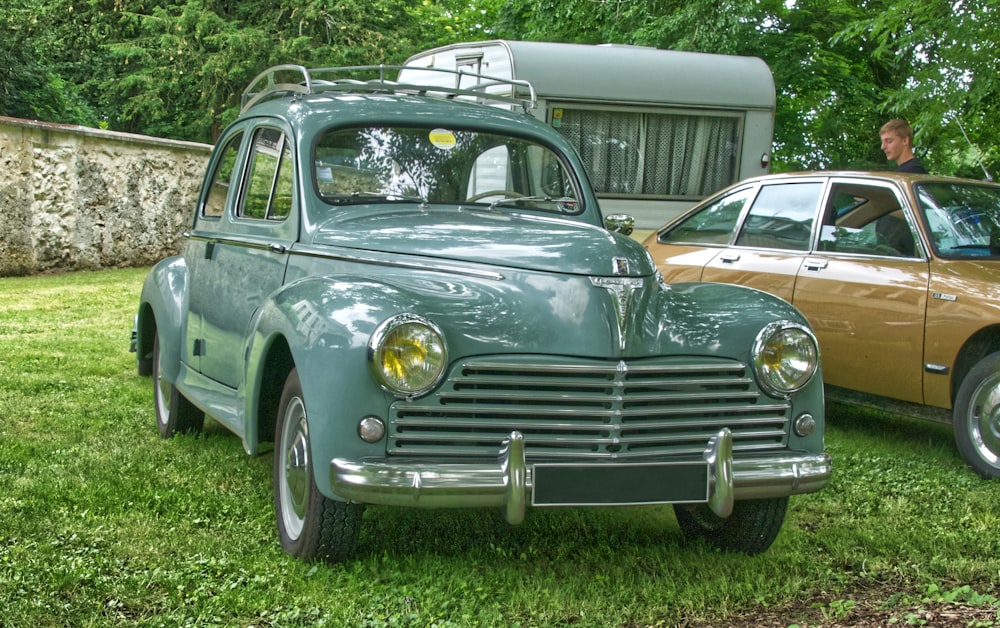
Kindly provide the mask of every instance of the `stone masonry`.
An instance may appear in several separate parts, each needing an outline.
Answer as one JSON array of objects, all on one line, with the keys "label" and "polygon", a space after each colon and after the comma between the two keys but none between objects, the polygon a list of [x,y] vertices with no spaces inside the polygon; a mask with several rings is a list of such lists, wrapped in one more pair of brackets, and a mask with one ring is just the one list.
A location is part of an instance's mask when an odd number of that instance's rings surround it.
[{"label": "stone masonry", "polygon": [[183,233],[189,229],[211,146],[201,144],[168,140],[81,127],[0,117],[0,277],[35,273],[149,265],[180,250]]}]

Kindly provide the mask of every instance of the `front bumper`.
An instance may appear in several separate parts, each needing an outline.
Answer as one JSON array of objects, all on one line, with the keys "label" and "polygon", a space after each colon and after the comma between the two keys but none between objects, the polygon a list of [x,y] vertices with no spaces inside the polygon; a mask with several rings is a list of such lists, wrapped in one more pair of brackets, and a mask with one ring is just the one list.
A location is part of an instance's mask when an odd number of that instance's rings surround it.
[{"label": "front bumper", "polygon": [[[534,465],[526,463],[524,437],[518,432],[511,432],[499,454],[496,463],[439,463],[332,460],[330,472],[331,489],[341,498],[362,503],[429,508],[456,507],[502,507],[509,523],[522,523],[527,505],[544,506],[534,500]],[[731,514],[734,501],[785,496],[818,491],[826,485],[833,471],[829,454],[801,455],[792,454],[761,458],[733,460],[731,432],[724,427],[711,439],[703,454],[703,465],[708,474],[704,499],[683,499],[684,503],[706,503],[720,518]],[[593,470],[616,467],[618,463],[593,463],[586,467]],[[676,499],[643,499],[641,503],[679,503]],[[590,504],[578,503],[573,505],[616,505],[603,499]],[[618,505],[640,503],[627,499]]]}]

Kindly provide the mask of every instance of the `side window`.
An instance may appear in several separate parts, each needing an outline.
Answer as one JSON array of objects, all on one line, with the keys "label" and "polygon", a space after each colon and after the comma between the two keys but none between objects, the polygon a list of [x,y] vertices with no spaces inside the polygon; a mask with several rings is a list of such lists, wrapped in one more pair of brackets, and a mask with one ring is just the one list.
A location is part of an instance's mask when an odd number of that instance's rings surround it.
[{"label": "side window", "polygon": [[658,241],[662,243],[683,243],[728,245],[746,202],[751,197],[754,187],[738,190],[712,203],[697,213],[692,215],[666,233],[660,235]]},{"label": "side window", "polygon": [[236,163],[243,136],[242,131],[229,139],[222,150],[211,181],[208,192],[201,210],[201,215],[205,217],[217,218],[223,215],[228,193],[233,183]]},{"label": "side window", "polygon": [[823,186],[822,182],[790,183],[763,186],[754,200],[735,245],[786,250],[799,250],[804,251],[809,249],[811,233]]},{"label": "side window", "polygon": [[278,129],[262,128],[255,131],[251,144],[251,152],[244,197],[238,213],[239,217],[263,220],[282,220],[288,216],[292,208],[293,185],[292,163],[290,147],[285,137]]},{"label": "side window", "polygon": [[916,257],[917,249],[913,232],[902,211],[899,200],[891,188],[850,183],[835,183],[831,188],[830,196],[825,209],[819,244],[821,250],[833,252],[900,257]]}]

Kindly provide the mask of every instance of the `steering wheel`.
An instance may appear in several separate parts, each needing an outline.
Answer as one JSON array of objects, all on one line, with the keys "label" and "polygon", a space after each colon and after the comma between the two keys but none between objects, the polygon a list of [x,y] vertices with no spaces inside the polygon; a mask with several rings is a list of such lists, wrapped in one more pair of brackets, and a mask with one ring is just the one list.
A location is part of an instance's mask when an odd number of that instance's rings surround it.
[{"label": "steering wheel", "polygon": [[492,196],[499,196],[505,198],[524,198],[526,195],[516,192],[508,190],[491,190],[479,193],[467,198],[466,201],[471,202],[477,201]]}]

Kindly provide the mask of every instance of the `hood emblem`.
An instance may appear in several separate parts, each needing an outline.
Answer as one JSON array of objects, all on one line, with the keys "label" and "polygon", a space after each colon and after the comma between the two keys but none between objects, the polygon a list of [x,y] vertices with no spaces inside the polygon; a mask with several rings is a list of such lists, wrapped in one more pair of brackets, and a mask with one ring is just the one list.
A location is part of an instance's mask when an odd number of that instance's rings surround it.
[{"label": "hood emblem", "polygon": [[613,274],[617,276],[628,275],[630,271],[628,258],[615,257],[612,261],[613,261]]},{"label": "hood emblem", "polygon": [[[608,291],[612,298],[615,310],[619,345],[620,350],[624,352],[626,345],[627,329],[635,292],[643,287],[643,279],[636,277],[590,277],[592,284]],[[627,267],[627,260],[620,258],[615,258],[616,265],[620,260]]]}]

